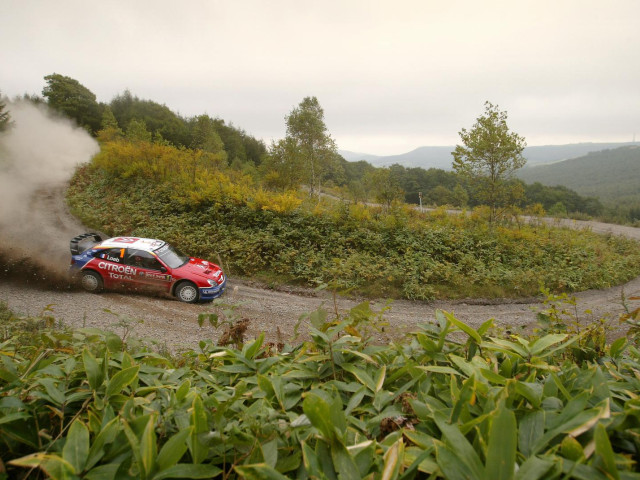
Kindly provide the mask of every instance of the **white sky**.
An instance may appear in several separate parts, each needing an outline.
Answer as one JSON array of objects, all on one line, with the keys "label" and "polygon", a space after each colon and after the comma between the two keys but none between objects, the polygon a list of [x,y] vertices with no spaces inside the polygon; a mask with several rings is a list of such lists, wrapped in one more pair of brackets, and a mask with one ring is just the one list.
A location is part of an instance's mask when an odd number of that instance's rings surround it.
[{"label": "white sky", "polygon": [[186,117],[204,113],[226,120],[269,143],[285,135],[284,117],[306,96],[316,96],[325,111],[325,123],[340,149],[381,155],[400,154],[425,145],[452,145],[459,142],[458,130],[471,127],[488,100],[509,113],[509,127],[526,138],[529,145],[556,144],[584,141],[631,141],[635,132],[640,140],[640,1],[636,0],[421,0],[355,1],[343,0],[196,0],[74,0],[3,0],[0,6],[0,91],[9,96],[41,92],[45,84],[43,77],[53,72],[73,77],[96,94],[99,101],[106,102],[127,89],[140,98],[161,102]]}]

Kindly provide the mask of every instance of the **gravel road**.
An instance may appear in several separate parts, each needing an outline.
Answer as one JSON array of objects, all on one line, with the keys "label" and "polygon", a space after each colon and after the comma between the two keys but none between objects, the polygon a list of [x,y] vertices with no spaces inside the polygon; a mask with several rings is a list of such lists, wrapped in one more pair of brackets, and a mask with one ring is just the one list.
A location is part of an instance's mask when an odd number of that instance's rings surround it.
[{"label": "gravel road", "polygon": [[[37,315],[49,308],[54,317],[68,325],[97,327],[123,333],[122,327],[116,326],[121,319],[132,319],[136,336],[167,346],[172,350],[196,346],[199,340],[219,337],[221,331],[208,326],[199,329],[197,319],[199,314],[212,312],[212,304],[193,305],[185,304],[169,297],[153,296],[124,292],[108,292],[96,295],[87,293],[69,284],[64,277],[69,261],[69,239],[88,230],[69,213],[64,201],[64,184],[44,186],[35,192],[18,225],[9,233],[5,227],[0,235],[0,253],[4,263],[0,277],[0,297],[16,314]],[[275,290],[267,289],[246,280],[230,277],[224,301],[235,306],[238,317],[250,319],[246,338],[252,338],[264,331],[267,341],[289,341],[300,316],[323,306],[333,312],[335,302],[329,293],[296,288]],[[389,324],[379,341],[400,337],[420,324],[435,318],[435,310],[440,309],[455,313],[456,317],[475,327],[493,317],[497,324],[515,331],[529,327],[535,322],[535,311],[544,307],[537,299],[523,299],[516,301],[484,301],[479,300],[422,302],[399,300],[393,302],[391,310],[384,315]],[[612,336],[624,335],[624,331],[616,319],[624,312],[621,297],[640,296],[640,277],[624,285],[604,290],[592,290],[576,294],[579,316],[584,323],[603,317],[611,319]],[[597,232],[628,236],[640,240],[640,229],[615,225],[567,220],[562,223],[573,228],[588,228]],[[25,256],[41,267],[37,275],[12,262]],[[363,301],[355,298],[337,298],[337,309],[343,312]],[[371,302],[374,309],[381,309],[385,302]],[[303,322],[299,332],[307,332]],[[630,301],[637,308],[638,301]]]}]

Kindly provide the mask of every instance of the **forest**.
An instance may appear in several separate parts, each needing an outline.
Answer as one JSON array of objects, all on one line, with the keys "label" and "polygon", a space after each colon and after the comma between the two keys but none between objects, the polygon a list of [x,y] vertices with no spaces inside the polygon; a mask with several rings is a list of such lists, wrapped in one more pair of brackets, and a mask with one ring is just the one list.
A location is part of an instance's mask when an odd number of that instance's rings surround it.
[{"label": "forest", "polygon": [[[219,156],[219,161],[238,170],[248,172],[270,188],[288,189],[297,180],[292,169],[287,172],[278,170],[278,158],[286,149],[284,144],[275,142],[269,146],[240,128],[204,114],[184,119],[166,106],[150,100],[140,99],[127,90],[113,98],[109,103],[98,102],[94,93],[75,79],[54,73],[45,77],[46,85],[43,90],[43,96],[26,95],[21,99],[38,103],[46,102],[49,107],[72,119],[94,136],[107,127],[115,129],[116,135],[147,140],[180,148],[195,149]],[[459,208],[472,208],[481,204],[468,181],[453,172],[434,168],[408,167],[397,164],[387,168],[375,167],[365,161],[348,162],[333,149],[325,169],[319,173],[323,188],[335,195],[354,201],[371,201],[385,204],[397,199],[412,204],[419,204],[421,195],[424,206],[449,206]],[[521,186],[524,194],[512,203],[515,213],[531,210],[540,212],[540,208],[551,215],[579,217],[610,218],[614,215],[620,222],[633,220],[632,216],[605,207],[597,197],[585,197],[566,187],[544,185],[538,182],[527,184],[514,177],[511,181]]]}]

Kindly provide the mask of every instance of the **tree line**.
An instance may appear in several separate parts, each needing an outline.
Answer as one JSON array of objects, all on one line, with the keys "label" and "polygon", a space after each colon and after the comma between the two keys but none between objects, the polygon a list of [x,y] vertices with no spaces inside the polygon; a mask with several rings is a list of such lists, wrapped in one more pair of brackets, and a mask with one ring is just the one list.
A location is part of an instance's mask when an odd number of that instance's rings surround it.
[{"label": "tree line", "polygon": [[[46,84],[41,97],[25,95],[25,99],[35,102],[46,102],[51,108],[71,118],[100,140],[111,140],[120,137],[133,141],[145,141],[201,151],[220,165],[230,166],[252,176],[265,187],[283,192],[305,186],[311,196],[318,195],[322,187],[352,202],[374,201],[390,208],[396,201],[433,206],[447,205],[460,208],[489,205],[490,219],[495,220],[515,207],[521,209],[537,204],[538,210],[560,215],[579,213],[594,216],[602,214],[603,206],[597,198],[581,196],[566,187],[549,187],[536,183],[529,185],[513,177],[513,173],[525,164],[521,153],[526,145],[525,139],[508,129],[506,113],[487,101],[484,112],[470,130],[463,128],[459,133],[461,142],[452,153],[454,171],[414,167],[408,168],[398,164],[387,167],[375,167],[365,161],[348,162],[338,154],[336,143],[327,130],[324,120],[324,112],[316,97],[306,97],[285,117],[286,137],[267,145],[241,129],[205,114],[187,118],[178,115],[165,105],[139,98],[126,90],[107,103],[98,102],[94,93],[75,79],[55,73],[44,77]],[[0,127],[7,128],[10,124],[10,115],[4,103],[0,103]]]}]

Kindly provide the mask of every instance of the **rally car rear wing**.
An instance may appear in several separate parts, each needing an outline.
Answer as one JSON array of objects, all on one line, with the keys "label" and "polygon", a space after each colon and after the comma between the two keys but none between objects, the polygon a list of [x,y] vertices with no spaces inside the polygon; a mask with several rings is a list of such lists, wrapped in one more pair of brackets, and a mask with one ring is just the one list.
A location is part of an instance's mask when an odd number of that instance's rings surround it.
[{"label": "rally car rear wing", "polygon": [[90,248],[94,245],[102,241],[101,236],[96,233],[84,233],[73,238],[70,242],[70,250],[72,255],[77,255]]}]

